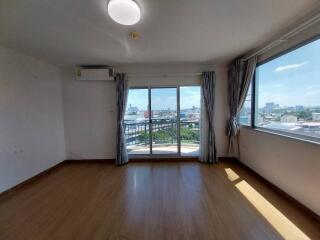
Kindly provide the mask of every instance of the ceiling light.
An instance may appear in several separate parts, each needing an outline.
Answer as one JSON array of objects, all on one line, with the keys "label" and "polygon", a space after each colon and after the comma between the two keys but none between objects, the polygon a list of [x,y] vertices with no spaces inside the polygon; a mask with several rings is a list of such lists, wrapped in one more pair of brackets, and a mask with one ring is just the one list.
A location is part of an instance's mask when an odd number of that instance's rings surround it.
[{"label": "ceiling light", "polygon": [[139,22],[141,16],[140,12],[140,8],[137,3],[132,0],[110,0],[108,3],[108,12],[110,17],[116,22],[123,25],[133,25]]}]

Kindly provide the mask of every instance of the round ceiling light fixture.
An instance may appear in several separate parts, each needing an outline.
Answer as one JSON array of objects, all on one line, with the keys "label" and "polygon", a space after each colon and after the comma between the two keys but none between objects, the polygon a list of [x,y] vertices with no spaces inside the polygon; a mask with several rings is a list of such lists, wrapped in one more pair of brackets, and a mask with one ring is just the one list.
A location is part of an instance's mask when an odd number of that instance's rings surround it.
[{"label": "round ceiling light fixture", "polygon": [[108,3],[108,13],[111,18],[116,22],[123,25],[133,25],[139,22],[139,21],[141,17],[140,8],[136,2],[132,0],[110,0]]}]

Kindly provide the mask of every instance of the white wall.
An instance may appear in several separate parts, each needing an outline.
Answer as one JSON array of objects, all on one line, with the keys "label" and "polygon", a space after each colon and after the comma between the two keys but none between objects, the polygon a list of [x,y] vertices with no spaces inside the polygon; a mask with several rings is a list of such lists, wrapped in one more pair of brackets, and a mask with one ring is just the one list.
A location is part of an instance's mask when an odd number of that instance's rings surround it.
[{"label": "white wall", "polygon": [[66,70],[63,86],[64,119],[65,127],[65,135],[67,159],[110,159],[115,157],[115,152],[116,146],[115,142],[116,128],[116,97],[115,84],[113,81],[109,82],[95,81],[96,82],[78,81],[74,80],[75,76],[73,70]]},{"label": "white wall", "polygon": [[320,181],[320,145],[299,141],[276,135],[246,128],[242,128],[240,132],[240,141],[241,161],[265,178],[277,186],[315,212],[320,216],[320,189],[319,185]]},{"label": "white wall", "polygon": [[8,189],[33,176],[65,159],[65,150],[62,102],[62,92],[60,71],[58,68],[17,52],[13,50],[0,46],[0,192]]},{"label": "white wall", "polygon": [[[115,158],[115,154],[116,146],[115,142],[116,136],[116,99],[115,86],[114,82],[80,82],[75,80],[73,71],[66,68],[63,86],[65,134],[67,154],[67,159],[110,159]],[[183,65],[134,65],[119,67],[116,68],[117,72],[145,74],[164,73],[187,73],[200,72],[206,70],[216,70],[217,75],[216,92],[216,134],[218,153],[219,156],[225,156],[226,152],[226,143],[225,128],[228,112],[226,95],[227,91],[226,70],[224,66],[215,67],[206,65],[185,64]],[[199,78],[195,77],[173,78],[142,78],[136,77],[129,80],[129,86],[175,86],[179,84],[187,85],[200,83]]]}]

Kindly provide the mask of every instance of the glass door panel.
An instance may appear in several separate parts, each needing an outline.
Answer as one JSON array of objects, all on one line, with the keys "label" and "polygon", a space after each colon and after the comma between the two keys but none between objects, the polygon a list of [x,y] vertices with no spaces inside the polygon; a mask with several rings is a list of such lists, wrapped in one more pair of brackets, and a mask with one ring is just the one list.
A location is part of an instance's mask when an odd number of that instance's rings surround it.
[{"label": "glass door panel", "polygon": [[189,86],[187,87],[180,87],[180,132],[181,156],[199,156],[200,129],[200,101],[201,97],[200,90],[200,86]]},{"label": "glass door panel", "polygon": [[150,113],[152,138],[151,136],[152,144],[152,154],[173,154],[178,155],[178,150],[177,137],[178,133],[177,112],[178,112],[177,105],[177,88],[151,88],[151,111]]},{"label": "glass door panel", "polygon": [[139,155],[146,154],[150,154],[150,147],[149,132],[150,134],[149,114],[148,103],[149,105],[148,89],[130,89],[128,94],[128,98],[127,103],[126,112],[124,120],[126,139],[126,145],[128,154],[134,154]]}]

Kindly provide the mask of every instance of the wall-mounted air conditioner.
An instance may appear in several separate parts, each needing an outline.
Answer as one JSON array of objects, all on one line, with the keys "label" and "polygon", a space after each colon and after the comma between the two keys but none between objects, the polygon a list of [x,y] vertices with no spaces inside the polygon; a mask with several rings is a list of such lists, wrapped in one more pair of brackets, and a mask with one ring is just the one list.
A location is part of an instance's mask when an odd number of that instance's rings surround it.
[{"label": "wall-mounted air conditioner", "polygon": [[113,68],[78,68],[75,73],[76,75],[76,80],[87,81],[109,81],[114,80],[114,72]]}]

